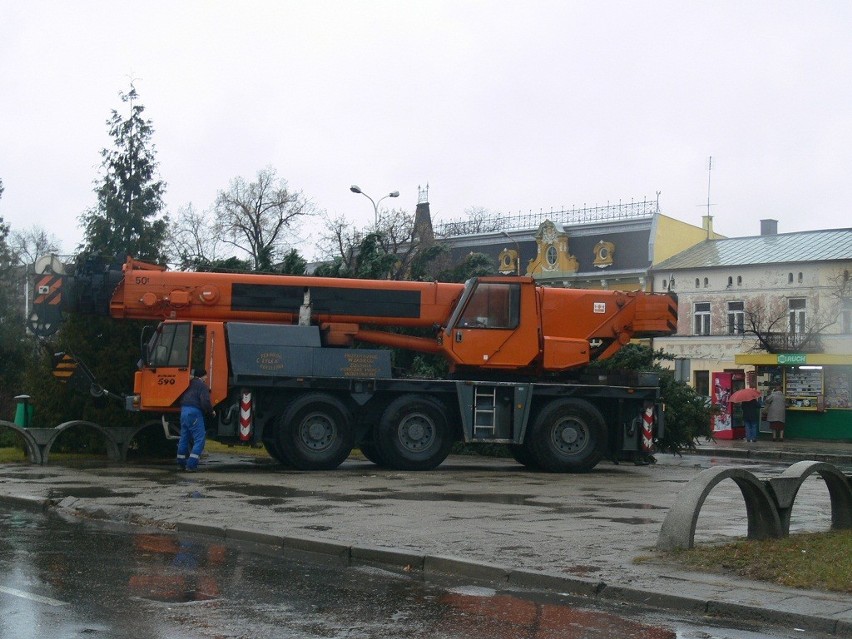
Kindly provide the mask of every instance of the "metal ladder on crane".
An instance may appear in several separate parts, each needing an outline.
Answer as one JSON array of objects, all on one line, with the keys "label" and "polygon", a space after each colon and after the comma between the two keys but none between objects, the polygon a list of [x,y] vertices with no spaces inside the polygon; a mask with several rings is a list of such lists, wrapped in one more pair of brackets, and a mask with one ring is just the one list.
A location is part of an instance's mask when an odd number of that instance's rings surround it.
[{"label": "metal ladder on crane", "polygon": [[474,436],[478,435],[493,436],[496,430],[497,386],[483,386],[477,385],[474,389]]}]

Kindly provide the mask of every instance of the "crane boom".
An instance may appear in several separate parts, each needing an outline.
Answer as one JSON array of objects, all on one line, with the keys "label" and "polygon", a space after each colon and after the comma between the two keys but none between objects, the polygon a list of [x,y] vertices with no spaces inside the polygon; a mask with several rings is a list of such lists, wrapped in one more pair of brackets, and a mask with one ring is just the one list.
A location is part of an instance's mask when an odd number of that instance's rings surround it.
[{"label": "crane boom", "polygon": [[[35,333],[46,336],[59,328],[59,311],[101,313],[119,319],[245,322],[288,324],[308,323],[320,326],[327,346],[345,346],[360,342],[442,354],[456,367],[526,371],[560,371],[582,366],[592,360],[609,357],[632,339],[671,334],[676,328],[676,301],[671,295],[542,287],[529,277],[501,276],[475,278],[466,284],[385,280],[370,280],[248,273],[220,273],[173,271],[128,257],[121,269],[92,269],[72,277],[52,272],[42,274],[38,280],[30,326]],[[399,334],[398,329],[427,329],[428,337]]]}]

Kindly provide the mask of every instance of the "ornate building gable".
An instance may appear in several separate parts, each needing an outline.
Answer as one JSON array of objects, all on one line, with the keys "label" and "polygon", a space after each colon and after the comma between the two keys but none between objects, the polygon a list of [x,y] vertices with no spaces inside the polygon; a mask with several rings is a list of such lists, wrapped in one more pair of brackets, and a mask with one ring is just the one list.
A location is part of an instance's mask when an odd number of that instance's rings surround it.
[{"label": "ornate building gable", "polygon": [[553,222],[547,220],[540,225],[535,237],[537,248],[537,254],[535,258],[530,260],[525,273],[532,276],[543,275],[549,277],[576,273],[579,269],[579,262],[569,251],[569,239],[567,233],[559,231]]}]

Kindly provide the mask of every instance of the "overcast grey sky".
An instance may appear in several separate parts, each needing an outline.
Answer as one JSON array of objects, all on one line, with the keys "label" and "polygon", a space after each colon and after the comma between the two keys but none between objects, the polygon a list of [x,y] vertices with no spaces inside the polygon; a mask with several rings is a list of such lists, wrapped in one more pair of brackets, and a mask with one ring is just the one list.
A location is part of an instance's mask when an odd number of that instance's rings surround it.
[{"label": "overcast grey sky", "polygon": [[101,149],[110,144],[105,122],[132,77],[155,130],[154,138],[170,214],[190,203],[203,211],[236,175],[250,178],[269,165],[331,215],[343,215],[358,225],[372,221],[372,204],[348,190],[353,182],[375,198],[399,189],[401,198],[383,202],[414,212],[418,185],[429,183],[432,214],[439,220],[458,218],[471,206],[512,213],[659,197],[664,214],[699,225],[706,210],[709,155],[714,159],[710,195],[716,231],[731,236],[758,234],[760,218],[778,218],[780,232],[851,226],[848,210],[852,195],[852,2],[677,1],[310,1],[168,2],[0,0],[0,175],[5,187],[0,214],[17,231],[37,224],[58,236],[69,253],[81,239],[78,216],[93,203]]}]

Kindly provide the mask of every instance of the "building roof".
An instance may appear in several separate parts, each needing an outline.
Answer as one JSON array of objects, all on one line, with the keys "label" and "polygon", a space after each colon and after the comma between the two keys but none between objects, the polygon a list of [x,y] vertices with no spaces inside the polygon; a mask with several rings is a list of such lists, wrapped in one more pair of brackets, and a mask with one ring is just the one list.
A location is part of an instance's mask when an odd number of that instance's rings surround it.
[{"label": "building roof", "polygon": [[[648,218],[643,225],[610,223],[609,226],[595,226],[593,231],[575,234],[575,228],[566,229],[569,254],[578,261],[578,271],[570,274],[562,273],[555,274],[558,279],[564,279],[569,275],[575,278],[580,277],[607,278],[609,274],[622,276],[628,274],[645,273],[651,262],[649,258],[649,245],[652,219]],[[520,235],[516,234],[517,239],[492,233],[476,236],[451,237],[441,241],[450,243],[452,260],[456,263],[460,263],[468,253],[474,250],[491,256],[497,264],[497,257],[504,248],[517,248],[521,258],[521,268],[524,273],[528,263],[537,256],[538,246],[534,239],[522,239]],[[608,268],[599,268],[594,265],[595,253],[595,245],[601,241],[610,241],[615,244],[613,264]]]},{"label": "building roof", "polygon": [[852,228],[765,235],[750,237],[706,240],[660,263],[652,269],[656,271],[712,267],[848,260],[852,260]]}]

